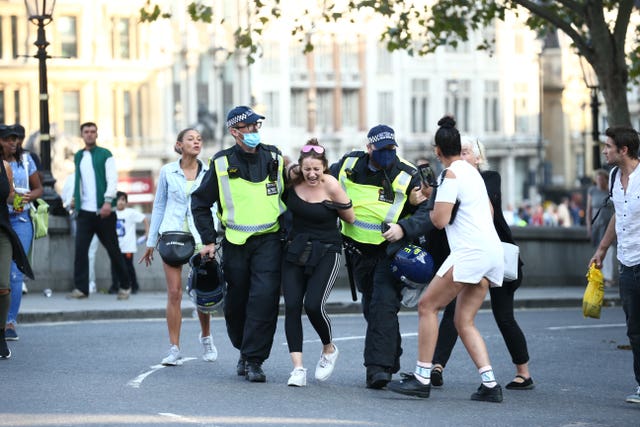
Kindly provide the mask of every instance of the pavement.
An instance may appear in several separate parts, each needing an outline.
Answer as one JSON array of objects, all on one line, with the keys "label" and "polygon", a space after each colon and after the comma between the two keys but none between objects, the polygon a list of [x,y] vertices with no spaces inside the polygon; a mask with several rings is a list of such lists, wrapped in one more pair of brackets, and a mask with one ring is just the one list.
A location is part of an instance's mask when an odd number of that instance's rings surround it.
[{"label": "pavement", "polygon": [[[66,298],[66,293],[55,292],[49,298],[42,293],[30,293],[23,296],[18,319],[19,323],[30,323],[117,319],[165,318],[166,292],[146,292],[142,291],[124,301],[117,300],[115,295],[99,293],[91,294],[89,298],[78,300]],[[573,286],[558,286],[530,287],[522,286],[515,292],[514,305],[516,309],[570,307],[581,308],[584,288]],[[352,300],[350,289],[334,288],[327,302],[326,308],[328,313],[361,313],[359,294],[357,303]],[[605,288],[604,306],[620,306],[618,287]],[[185,294],[182,306],[183,317],[194,316],[194,306]],[[482,308],[490,308],[489,295]],[[284,314],[282,297],[280,303],[280,314]],[[222,316],[221,309],[213,316]],[[402,308],[407,312],[415,309]]]}]

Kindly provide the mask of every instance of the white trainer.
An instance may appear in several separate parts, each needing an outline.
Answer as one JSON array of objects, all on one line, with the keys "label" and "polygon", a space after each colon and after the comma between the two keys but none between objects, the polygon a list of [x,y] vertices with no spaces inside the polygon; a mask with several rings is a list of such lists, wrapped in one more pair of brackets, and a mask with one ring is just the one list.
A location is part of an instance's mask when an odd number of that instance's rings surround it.
[{"label": "white trainer", "polygon": [[97,291],[97,286],[95,282],[94,281],[90,281],[92,282],[89,282],[89,293],[91,294],[95,294]]},{"label": "white trainer", "polygon": [[302,387],[306,386],[306,374],[307,370],[304,368],[294,368],[290,375],[289,379],[287,383],[288,386]]},{"label": "white trainer", "polygon": [[202,358],[206,361],[213,362],[217,360],[218,354],[217,349],[213,343],[213,339],[211,335],[205,337],[199,337],[200,342],[203,346],[203,354]]},{"label": "white trainer", "polygon": [[182,358],[180,353],[180,349],[176,345],[172,345],[169,350],[168,356],[162,360],[161,364],[167,366],[177,366],[182,365]]},{"label": "white trainer", "polygon": [[316,366],[315,374],[315,378],[320,381],[324,381],[328,379],[331,375],[334,369],[336,360],[337,360],[339,353],[337,346],[333,343],[334,352],[328,354],[322,353],[319,361]]}]

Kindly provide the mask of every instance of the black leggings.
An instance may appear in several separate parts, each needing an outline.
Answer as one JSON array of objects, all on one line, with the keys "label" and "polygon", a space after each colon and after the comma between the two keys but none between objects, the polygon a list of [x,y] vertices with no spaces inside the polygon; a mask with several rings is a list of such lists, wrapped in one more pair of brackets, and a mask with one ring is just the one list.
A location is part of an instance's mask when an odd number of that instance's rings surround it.
[{"label": "black leggings", "polygon": [[[504,283],[502,287],[490,288],[491,304],[492,310],[496,323],[499,328],[514,364],[519,365],[529,362],[529,356],[525,337],[514,317],[514,294],[519,285]],[[450,356],[457,339],[458,335],[454,325],[454,318],[456,298],[445,309],[440,323],[437,343],[432,363],[445,366]]]},{"label": "black leggings", "polygon": [[335,283],[339,270],[341,257],[340,253],[327,253],[318,263],[311,274],[305,274],[305,267],[294,264],[283,260],[282,279],[282,287],[285,303],[285,331],[290,352],[302,352],[303,343],[302,308],[304,308],[308,318],[324,345],[331,343],[331,325],[330,320],[325,310],[325,303]]}]

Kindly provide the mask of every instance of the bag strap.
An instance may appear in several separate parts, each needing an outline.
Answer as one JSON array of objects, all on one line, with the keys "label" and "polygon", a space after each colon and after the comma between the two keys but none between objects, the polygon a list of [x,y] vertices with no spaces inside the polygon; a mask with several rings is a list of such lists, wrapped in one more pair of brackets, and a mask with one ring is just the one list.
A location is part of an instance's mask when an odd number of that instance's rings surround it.
[{"label": "bag strap", "polygon": [[615,166],[611,171],[610,177],[609,188],[609,192],[607,196],[603,201],[602,206],[600,207],[591,221],[591,225],[595,222],[601,211],[608,203],[609,201],[612,197],[612,193],[615,181],[619,167]]}]

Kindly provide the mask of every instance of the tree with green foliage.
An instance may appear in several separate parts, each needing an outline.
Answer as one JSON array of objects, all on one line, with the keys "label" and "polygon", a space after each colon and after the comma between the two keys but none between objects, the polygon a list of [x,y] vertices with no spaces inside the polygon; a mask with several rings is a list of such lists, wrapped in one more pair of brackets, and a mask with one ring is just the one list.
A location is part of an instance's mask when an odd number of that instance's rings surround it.
[{"label": "tree with green foliage", "polygon": [[[328,22],[353,19],[351,11],[370,10],[384,17],[387,24],[381,35],[389,50],[403,50],[412,55],[428,55],[444,44],[456,46],[459,41],[467,41],[472,32],[494,24],[496,20],[503,20],[509,11],[523,17],[526,25],[542,37],[550,31],[559,30],[569,37],[577,54],[582,55],[593,68],[607,106],[609,124],[614,125],[631,125],[627,93],[629,82],[640,82],[640,0],[442,0],[424,1],[398,0],[305,0],[309,4],[306,15],[311,12],[321,20]],[[265,27],[280,17],[281,0],[252,0],[246,2],[254,18],[247,27],[238,28],[235,33],[237,47],[249,49],[250,60],[255,54]],[[193,21],[214,22],[214,12],[205,0],[196,0],[188,5],[188,11]],[[170,16],[150,0],[140,12],[142,22]],[[311,30],[300,17],[292,34],[304,34]],[[482,40],[477,49],[491,49],[493,40]],[[305,53],[313,49],[311,40],[306,38]],[[629,47],[627,42],[632,37],[636,43]]]}]

